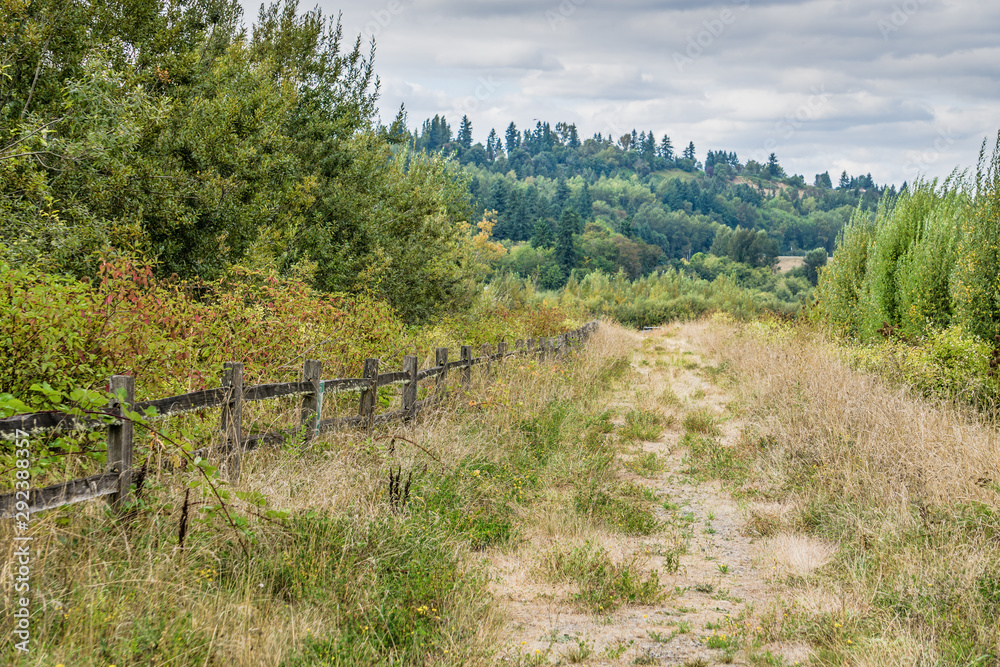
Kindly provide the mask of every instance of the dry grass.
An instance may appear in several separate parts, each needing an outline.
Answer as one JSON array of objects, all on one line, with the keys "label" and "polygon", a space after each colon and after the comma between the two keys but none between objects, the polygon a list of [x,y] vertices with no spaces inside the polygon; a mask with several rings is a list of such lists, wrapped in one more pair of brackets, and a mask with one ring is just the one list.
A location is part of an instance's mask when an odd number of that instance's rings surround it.
[{"label": "dry grass", "polygon": [[822,664],[995,664],[1000,658],[1000,499],[1000,435],[995,427],[954,406],[933,403],[891,386],[878,377],[854,370],[841,360],[835,348],[816,335],[772,324],[741,325],[701,324],[696,334],[701,347],[733,368],[737,412],[746,425],[733,447],[748,471],[737,479],[736,492],[749,500],[747,533],[774,536],[765,548],[786,574],[819,576],[825,588],[839,592],[840,610],[835,613],[798,610],[795,625],[789,621],[779,639],[807,637]]},{"label": "dry grass", "polygon": [[[514,359],[488,380],[478,373],[467,396],[456,388],[450,404],[413,425],[376,432],[374,440],[352,432],[325,437],[304,453],[291,447],[257,452],[245,457],[240,490],[261,493],[269,508],[292,516],[286,526],[258,519],[240,500],[231,505],[248,519],[254,536],[246,556],[220,516],[199,524],[193,510],[183,551],[178,546],[179,508],[190,473],[159,473],[146,481],[144,501],[148,506],[127,523],[107,517],[100,501],[46,513],[33,521],[37,559],[33,563],[33,652],[26,664],[159,664],[306,665],[338,659],[340,664],[484,664],[497,649],[501,620],[486,587],[481,552],[516,549],[518,531],[545,531],[589,537],[587,522],[572,508],[573,494],[558,490],[573,480],[603,480],[601,420],[606,395],[626,372],[632,335],[614,327],[601,327],[582,354],[543,365]],[[407,504],[392,506],[387,497],[389,470],[394,468],[414,477]],[[5,553],[1,594],[12,600],[10,525],[0,527]],[[5,639],[14,621],[9,610],[0,619]]]}]

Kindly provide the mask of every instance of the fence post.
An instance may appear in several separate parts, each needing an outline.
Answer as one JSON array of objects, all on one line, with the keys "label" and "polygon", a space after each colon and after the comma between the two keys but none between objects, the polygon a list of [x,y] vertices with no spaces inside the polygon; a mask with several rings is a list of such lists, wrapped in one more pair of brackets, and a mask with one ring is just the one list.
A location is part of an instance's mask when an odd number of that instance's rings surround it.
[{"label": "fence post", "polygon": [[472,351],[472,346],[461,346],[461,359],[465,364],[462,368],[462,385],[463,389],[468,389],[471,383]]},{"label": "fence post", "polygon": [[536,342],[534,338],[527,338],[526,342],[524,354],[529,357],[536,353]]},{"label": "fence post", "polygon": [[508,347],[506,341],[499,342],[497,347],[498,359],[498,365],[501,365],[505,363],[508,351]]},{"label": "fence post", "polygon": [[548,342],[549,338],[539,338],[538,355],[538,360],[540,363],[546,361],[546,349]]},{"label": "fence post", "polygon": [[304,443],[308,443],[317,435],[321,418],[323,398],[322,371],[322,362],[317,360],[306,360],[304,366],[303,381],[312,384],[312,392],[304,395],[302,399],[300,425],[304,435]]},{"label": "fence post", "polygon": [[437,348],[436,352],[435,365],[442,368],[436,379],[435,392],[436,401],[443,399],[446,389],[447,374],[448,368],[449,349],[445,347],[441,348]]},{"label": "fence post", "polygon": [[362,377],[370,381],[370,385],[368,389],[363,389],[361,393],[359,407],[359,414],[370,434],[373,427],[375,407],[377,400],[377,380],[379,368],[379,359],[365,359]]},{"label": "fence post", "polygon": [[412,419],[415,415],[415,408],[417,389],[418,358],[415,356],[404,356],[403,361],[403,372],[409,376],[408,382],[402,386],[402,407],[405,413],[404,419]]},{"label": "fence post", "polygon": [[230,482],[235,483],[239,482],[242,450],[243,380],[243,364],[236,362],[226,362],[224,366],[223,381],[222,386],[229,388],[227,402],[222,406],[221,429],[221,451],[225,459],[228,475]]},{"label": "fence post", "polygon": [[514,354],[520,355],[523,354],[523,349],[525,346],[525,342],[522,338],[515,341],[514,348]]},{"label": "fence post", "polygon": [[488,378],[492,369],[492,360],[489,358],[491,353],[491,346],[488,342],[481,345],[481,350],[480,354],[486,359],[486,370],[485,372]]},{"label": "fence post", "polygon": [[[121,510],[130,498],[130,488],[132,477],[133,439],[133,423],[123,419],[120,425],[109,425],[107,437],[107,471],[118,473],[118,492],[108,497],[113,510]],[[124,401],[122,402],[115,398],[111,406],[112,411],[121,417],[123,409],[131,409],[134,402],[134,376],[115,375],[110,378],[109,388],[112,394],[124,389]]]}]

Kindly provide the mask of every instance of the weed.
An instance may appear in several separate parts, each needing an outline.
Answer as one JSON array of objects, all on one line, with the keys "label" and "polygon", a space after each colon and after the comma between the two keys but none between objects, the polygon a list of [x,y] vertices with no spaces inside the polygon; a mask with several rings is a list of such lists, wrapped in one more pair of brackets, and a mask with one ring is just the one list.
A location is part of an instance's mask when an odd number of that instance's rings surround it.
[{"label": "weed", "polygon": [[678,407],[682,404],[682,400],[672,388],[668,387],[662,391],[660,399],[663,404],[668,407]]},{"label": "weed", "polygon": [[624,441],[654,441],[658,439],[663,430],[662,418],[658,413],[641,409],[634,409],[625,414],[625,423],[620,430],[620,435]]},{"label": "weed", "polygon": [[632,662],[633,665],[655,665],[659,664],[659,659],[652,653],[650,649],[644,649],[641,653],[634,658]]},{"label": "weed", "polygon": [[682,663],[682,667],[709,667],[709,662],[702,658],[689,658]]},{"label": "weed", "polygon": [[684,436],[681,444],[687,448],[690,456],[691,468],[691,474],[703,474],[713,478],[731,481],[741,481],[747,476],[747,464],[742,457],[742,453],[734,448],[725,446],[711,438],[695,435],[691,431]]},{"label": "weed", "polygon": [[634,644],[634,640],[624,641],[619,640],[616,644],[613,645],[609,644],[605,649],[603,653],[603,657],[613,660],[617,660]]},{"label": "weed", "polygon": [[593,644],[587,642],[580,637],[577,641],[577,645],[567,650],[563,657],[567,663],[574,664],[585,662],[593,653]]},{"label": "weed", "polygon": [[594,485],[577,490],[575,504],[577,512],[590,518],[615,531],[631,535],[650,535],[660,530],[662,526],[649,507],[643,505],[628,497],[622,497],[621,489],[605,489]]},{"label": "weed", "polygon": [[653,571],[644,577],[639,571],[636,562],[614,563],[604,549],[588,542],[567,552],[552,551],[545,558],[544,567],[550,578],[557,581],[573,581],[579,585],[579,591],[575,596],[576,600],[591,610],[604,613],[612,611],[623,603],[642,604],[653,604],[661,598],[658,572]]},{"label": "weed", "polygon": [[714,590],[714,585],[710,583],[699,583],[694,586],[694,591],[702,593],[712,593]]},{"label": "weed", "polygon": [[646,452],[625,461],[623,465],[629,470],[638,475],[648,478],[654,477],[664,470],[666,466],[664,462],[660,460],[654,452]]},{"label": "weed", "polygon": [[705,408],[691,411],[682,419],[682,426],[688,434],[697,433],[707,435],[719,435],[719,430],[716,424],[716,416],[709,410]]}]

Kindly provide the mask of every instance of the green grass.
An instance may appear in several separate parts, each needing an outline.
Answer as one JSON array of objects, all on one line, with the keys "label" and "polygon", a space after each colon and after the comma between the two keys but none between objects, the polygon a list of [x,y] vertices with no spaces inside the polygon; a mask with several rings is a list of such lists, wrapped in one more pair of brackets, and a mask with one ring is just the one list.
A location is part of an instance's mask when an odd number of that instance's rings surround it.
[{"label": "green grass", "polygon": [[625,423],[619,430],[620,437],[625,441],[656,441],[663,432],[663,418],[656,412],[640,409],[634,409],[625,414]]},{"label": "green grass", "polygon": [[572,582],[578,585],[578,592],[573,595],[574,600],[591,611],[607,614],[623,604],[654,604],[662,598],[659,576],[656,571],[643,575],[635,562],[614,563],[604,549],[587,542],[568,551],[552,551],[544,559],[544,568],[551,580]]},{"label": "green grass", "polygon": [[593,485],[588,485],[577,490],[575,497],[575,505],[577,512],[592,519],[600,525],[612,531],[630,535],[650,535],[659,531],[662,527],[645,498],[641,500],[635,498],[635,487],[625,485],[609,488]]},{"label": "green grass", "polygon": [[656,476],[666,468],[666,464],[653,452],[644,452],[624,461],[623,464],[625,468],[642,477],[651,478]]},{"label": "green grass", "polygon": [[742,452],[733,447],[728,447],[709,437],[697,436],[690,432],[683,437],[681,444],[689,450],[687,460],[690,466],[687,472],[692,475],[737,482],[745,480],[748,474],[748,465]]},{"label": "green grass", "polygon": [[685,431],[689,433],[697,433],[707,435],[719,435],[719,430],[717,424],[717,417],[712,411],[703,408],[688,412],[684,417],[681,424]]}]

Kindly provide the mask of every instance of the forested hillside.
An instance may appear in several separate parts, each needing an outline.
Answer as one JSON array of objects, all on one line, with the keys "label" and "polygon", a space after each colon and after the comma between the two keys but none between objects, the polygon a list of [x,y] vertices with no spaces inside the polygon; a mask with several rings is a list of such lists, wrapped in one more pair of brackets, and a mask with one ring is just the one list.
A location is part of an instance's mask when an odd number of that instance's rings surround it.
[{"label": "forested hillside", "polygon": [[560,287],[573,268],[579,272],[624,270],[632,279],[665,266],[681,267],[680,259],[690,259],[698,253],[712,253],[752,267],[770,266],[777,254],[801,254],[820,248],[832,253],[838,233],[856,209],[873,210],[883,193],[895,194],[895,189],[876,185],[870,174],[857,177],[842,173],[835,186],[828,172],[816,175],[809,186],[803,176],[786,174],[775,153],[763,164],[750,159],[743,163],[734,151],[709,150],[702,162],[692,141],[678,153],[669,135],[657,139],[653,132],[632,132],[617,138],[597,134],[582,141],[574,124],[541,122],[521,132],[512,122],[502,136],[492,129],[485,144],[472,142],[472,121],[464,116],[454,137],[446,117],[429,118],[410,138],[415,149],[454,156],[469,176],[469,191],[474,211],[496,211],[495,236],[511,241],[512,252],[504,265],[517,273],[535,278],[543,286]]}]

